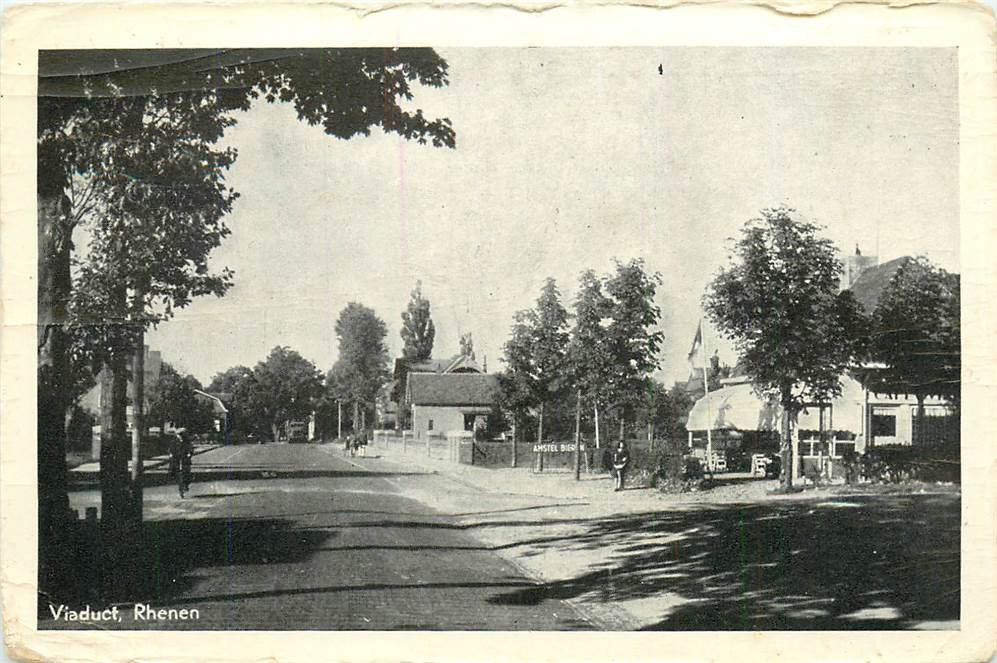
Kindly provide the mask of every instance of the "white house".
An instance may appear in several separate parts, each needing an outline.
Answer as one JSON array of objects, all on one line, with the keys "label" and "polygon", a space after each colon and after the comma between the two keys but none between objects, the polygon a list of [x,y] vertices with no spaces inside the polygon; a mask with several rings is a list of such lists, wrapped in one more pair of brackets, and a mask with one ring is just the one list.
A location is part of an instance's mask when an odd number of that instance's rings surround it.
[{"label": "white house", "polygon": [[442,435],[454,431],[472,431],[485,425],[486,418],[496,401],[499,381],[495,375],[476,373],[424,373],[410,372],[407,376],[407,381],[405,401],[411,409],[411,428],[418,439],[430,435]]}]

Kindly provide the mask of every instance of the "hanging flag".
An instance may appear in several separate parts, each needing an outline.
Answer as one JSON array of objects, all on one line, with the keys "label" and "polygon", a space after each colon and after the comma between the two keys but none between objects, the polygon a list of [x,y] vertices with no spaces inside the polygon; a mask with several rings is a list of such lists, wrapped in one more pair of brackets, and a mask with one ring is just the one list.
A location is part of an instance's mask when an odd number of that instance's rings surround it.
[{"label": "hanging flag", "polygon": [[700,320],[688,357],[688,359],[693,368],[701,368],[705,366],[703,354],[702,320]]}]

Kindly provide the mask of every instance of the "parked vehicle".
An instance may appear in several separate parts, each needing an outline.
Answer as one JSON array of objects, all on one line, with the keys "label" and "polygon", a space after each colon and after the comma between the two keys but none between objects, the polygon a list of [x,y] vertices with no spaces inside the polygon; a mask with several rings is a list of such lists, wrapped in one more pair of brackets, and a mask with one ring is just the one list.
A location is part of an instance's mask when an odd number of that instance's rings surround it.
[{"label": "parked vehicle", "polygon": [[287,422],[286,431],[287,439],[289,443],[306,443],[308,440],[308,421],[298,420]]}]

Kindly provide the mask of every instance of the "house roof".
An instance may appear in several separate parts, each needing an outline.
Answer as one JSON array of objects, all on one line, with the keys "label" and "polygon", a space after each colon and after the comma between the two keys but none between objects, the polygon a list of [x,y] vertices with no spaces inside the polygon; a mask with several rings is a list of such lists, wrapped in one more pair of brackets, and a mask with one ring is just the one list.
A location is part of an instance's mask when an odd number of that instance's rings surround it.
[{"label": "house roof", "polygon": [[856,300],[865,308],[866,312],[871,314],[875,309],[884,290],[901,266],[911,259],[905,256],[867,269],[861,273],[850,288]]},{"label": "house roof", "polygon": [[454,405],[492,406],[496,401],[498,382],[496,375],[475,373],[426,373],[410,372],[408,376],[408,400],[413,405],[436,405],[441,406]]},{"label": "house roof", "polygon": [[397,358],[395,361],[395,371],[396,375],[401,371],[438,373],[442,373],[447,366],[453,361],[453,358],[443,359],[408,360],[403,358]]},{"label": "house roof", "polygon": [[400,401],[404,394],[406,382],[406,375],[413,372],[418,373],[443,374],[454,373],[483,373],[481,367],[472,359],[460,354],[448,358],[440,359],[410,360],[403,357],[396,358],[393,372],[394,381],[390,393],[391,400]]},{"label": "house roof", "polygon": [[481,368],[474,360],[467,356],[458,354],[448,358],[441,359],[409,360],[402,358],[395,358],[395,372],[396,378],[401,373],[408,372],[431,373],[448,373],[460,370],[467,372],[481,372]]},{"label": "house roof", "polygon": [[214,394],[198,390],[194,390],[195,398],[207,401],[212,405],[213,414],[224,414],[228,413],[228,409],[219,395]]}]

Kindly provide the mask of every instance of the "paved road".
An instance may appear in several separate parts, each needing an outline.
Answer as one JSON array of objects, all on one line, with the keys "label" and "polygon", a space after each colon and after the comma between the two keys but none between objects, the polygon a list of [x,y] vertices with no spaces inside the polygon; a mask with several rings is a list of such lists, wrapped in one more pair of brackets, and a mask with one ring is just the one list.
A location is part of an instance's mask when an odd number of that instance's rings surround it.
[{"label": "paved road", "polygon": [[[524,573],[483,546],[453,520],[406,496],[407,488],[447,490],[447,479],[380,460],[345,458],[339,447],[307,445],[222,447],[196,456],[191,494],[181,501],[175,488],[153,474],[145,498],[151,589],[134,599],[157,608],[198,610],[197,620],[137,621],[130,603],[121,606],[122,621],[101,624],[113,628],[188,629],[347,629],[545,630],[593,628],[574,608],[557,598],[534,605],[508,605],[501,597],[536,586]],[[74,506],[85,507],[97,498],[93,490],[74,493]],[[40,628],[81,627],[78,623],[45,621]]]}]

